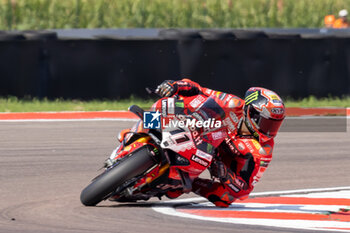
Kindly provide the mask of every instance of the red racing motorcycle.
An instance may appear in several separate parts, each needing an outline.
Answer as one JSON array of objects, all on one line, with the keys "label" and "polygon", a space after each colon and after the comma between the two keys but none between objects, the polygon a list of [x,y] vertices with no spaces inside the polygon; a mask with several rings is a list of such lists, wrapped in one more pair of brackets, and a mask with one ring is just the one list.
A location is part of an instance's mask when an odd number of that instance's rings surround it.
[{"label": "red racing motorcycle", "polygon": [[224,110],[210,97],[202,95],[187,97],[181,96],[169,98],[162,98],[153,104],[152,111],[146,111],[134,105],[128,109],[141,119],[130,129],[124,130],[118,136],[120,144],[105,162],[104,167],[104,172],[95,178],[81,193],[80,199],[83,205],[93,206],[104,200],[123,202],[133,202],[139,200],[147,200],[152,197],[160,198],[164,195],[169,197],[169,193],[189,193],[192,188],[192,183],[204,170],[209,169],[217,158],[216,149],[227,136],[226,128],[221,124],[225,114]]}]

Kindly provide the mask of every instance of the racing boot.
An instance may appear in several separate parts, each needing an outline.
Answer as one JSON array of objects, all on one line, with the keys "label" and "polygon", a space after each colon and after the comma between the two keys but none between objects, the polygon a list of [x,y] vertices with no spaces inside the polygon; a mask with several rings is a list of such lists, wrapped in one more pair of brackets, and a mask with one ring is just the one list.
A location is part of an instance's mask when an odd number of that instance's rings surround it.
[{"label": "racing boot", "polygon": [[165,195],[166,197],[170,199],[174,199],[180,196],[184,193],[181,189],[177,189],[168,191],[167,192]]},{"label": "racing boot", "polygon": [[208,179],[196,178],[193,183],[192,185],[193,185],[192,191],[197,194],[203,197],[204,197],[214,204],[215,206],[220,207],[227,207],[236,199],[231,195],[230,195],[229,191],[225,189],[225,188],[222,184],[218,182],[214,182]]}]

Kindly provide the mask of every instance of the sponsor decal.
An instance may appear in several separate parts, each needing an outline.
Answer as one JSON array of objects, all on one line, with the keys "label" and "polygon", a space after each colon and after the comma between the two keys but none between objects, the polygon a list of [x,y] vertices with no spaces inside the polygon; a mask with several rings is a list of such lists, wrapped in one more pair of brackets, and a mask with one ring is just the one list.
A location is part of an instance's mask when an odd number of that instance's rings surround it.
[{"label": "sponsor decal", "polygon": [[254,151],[253,147],[252,146],[249,141],[245,140],[244,141],[245,145],[246,145],[251,153],[255,152]]},{"label": "sponsor decal", "polygon": [[269,163],[270,162],[264,161],[260,161],[260,166],[263,167],[268,167]]},{"label": "sponsor decal", "polygon": [[219,140],[227,136],[226,135],[226,134],[221,131],[217,131],[219,132],[213,132],[212,135],[213,140]]},{"label": "sponsor decal", "polygon": [[271,111],[272,113],[277,114],[279,115],[284,114],[284,109],[282,108],[272,108]]},{"label": "sponsor decal", "polygon": [[230,186],[228,187],[231,189],[235,192],[237,193],[241,190],[240,189],[231,183],[230,183],[226,185]]},{"label": "sponsor decal", "polygon": [[215,148],[213,147],[214,146],[209,143],[207,143],[206,152],[214,154],[212,153],[215,153]]},{"label": "sponsor decal", "polygon": [[205,92],[207,95],[211,95],[212,91],[211,89],[206,89]]},{"label": "sponsor decal", "polygon": [[238,121],[239,121],[237,116],[234,112],[230,111],[229,116],[230,114],[230,118],[231,118],[233,122],[238,123]]},{"label": "sponsor decal", "polygon": [[196,154],[197,156],[210,162],[212,161],[213,156],[209,154],[197,149]]},{"label": "sponsor decal", "polygon": [[219,97],[220,100],[224,100],[227,94],[225,93],[221,93]]},{"label": "sponsor decal", "polygon": [[188,165],[190,164],[188,160],[185,158],[179,155],[178,155],[174,158],[176,158],[176,160],[175,164],[178,165]]},{"label": "sponsor decal", "polygon": [[245,184],[242,180],[235,178],[233,181],[234,185],[240,189],[241,190],[243,190],[245,186]]},{"label": "sponsor decal", "polygon": [[254,139],[253,141],[252,139],[252,142],[254,146],[257,150],[260,150],[261,146],[259,142],[258,141]]},{"label": "sponsor decal", "polygon": [[268,155],[272,154],[272,147],[269,145],[264,145],[263,148],[266,153],[266,155]]},{"label": "sponsor decal", "polygon": [[270,95],[271,99],[274,100],[280,100],[280,98],[276,95],[272,93],[274,92],[269,92],[268,95]]},{"label": "sponsor decal", "polygon": [[199,94],[196,98],[191,101],[189,105],[193,108],[195,109],[201,105],[205,100],[206,99],[202,96],[200,95]]},{"label": "sponsor decal", "polygon": [[229,93],[224,102],[224,106],[225,105],[234,97],[231,95]]},{"label": "sponsor decal", "polygon": [[236,128],[232,122],[229,117],[228,117],[224,119],[223,122],[224,126],[227,126],[228,128],[231,132],[235,132]]},{"label": "sponsor decal", "polygon": [[245,104],[247,105],[252,102],[258,99],[258,93],[259,95],[258,91],[256,91],[252,93],[245,98]]},{"label": "sponsor decal", "polygon": [[202,138],[200,137],[199,132],[195,130],[196,131],[192,131],[192,135],[193,139],[195,142],[195,143],[197,146],[203,142]]},{"label": "sponsor decal", "polygon": [[169,98],[167,99],[168,101],[168,114],[172,115],[175,114],[175,102],[174,98]]},{"label": "sponsor decal", "polygon": [[165,99],[163,99],[161,103],[162,109],[162,116],[165,117],[167,116],[167,100]]},{"label": "sponsor decal", "polygon": [[180,101],[176,101],[175,104],[175,106],[180,108],[184,108],[184,102]]},{"label": "sponsor decal", "polygon": [[228,108],[232,108],[236,107],[236,100],[235,99],[231,99],[228,103]]},{"label": "sponsor decal", "polygon": [[228,146],[231,151],[236,154],[240,154],[238,150],[236,149],[234,145],[230,139],[226,137],[225,140],[225,142]]},{"label": "sponsor decal", "polygon": [[238,144],[238,149],[241,151],[245,150],[245,148],[244,143],[240,142]]},{"label": "sponsor decal", "polygon": [[281,106],[283,102],[282,101],[282,100],[273,99],[272,102],[273,103],[277,106]]},{"label": "sponsor decal", "polygon": [[189,138],[191,137],[190,132],[185,132],[173,135],[172,136],[171,132],[163,132],[162,147],[165,148],[170,147],[171,145],[171,149],[176,152],[182,152],[187,150],[196,149],[196,148],[193,141],[191,140],[184,141],[180,143],[174,143],[180,138],[185,138],[183,139]]},{"label": "sponsor decal", "polygon": [[253,178],[253,180],[252,185],[254,186],[258,183],[261,178],[263,174],[266,169],[266,167],[260,166],[260,167],[257,173]]},{"label": "sponsor decal", "polygon": [[233,98],[234,102],[234,103],[236,107],[241,105],[242,103],[241,104],[241,99],[237,97],[235,97]]},{"label": "sponsor decal", "polygon": [[204,160],[203,160],[197,156],[196,155],[192,155],[191,160],[205,167],[207,167],[209,164],[209,162],[208,162]]}]

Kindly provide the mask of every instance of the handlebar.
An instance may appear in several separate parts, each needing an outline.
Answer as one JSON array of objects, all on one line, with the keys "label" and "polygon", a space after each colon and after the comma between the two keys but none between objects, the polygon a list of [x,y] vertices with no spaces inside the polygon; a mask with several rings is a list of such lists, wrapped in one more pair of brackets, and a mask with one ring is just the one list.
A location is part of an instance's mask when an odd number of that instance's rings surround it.
[{"label": "handlebar", "polygon": [[[156,89],[147,87],[145,89],[148,94],[150,95],[154,95],[158,98],[164,98],[164,96],[162,96],[156,92]],[[179,99],[180,97],[178,94],[173,96],[172,97]]]}]

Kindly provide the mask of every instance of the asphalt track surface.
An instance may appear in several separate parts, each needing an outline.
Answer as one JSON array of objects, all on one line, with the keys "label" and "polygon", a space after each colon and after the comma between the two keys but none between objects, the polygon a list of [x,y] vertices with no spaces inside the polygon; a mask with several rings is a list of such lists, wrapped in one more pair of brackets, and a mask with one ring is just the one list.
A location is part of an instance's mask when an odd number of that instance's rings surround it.
[{"label": "asphalt track surface", "polygon": [[[98,172],[97,170],[117,144],[116,137],[118,131],[133,124],[133,122],[109,121],[72,121],[50,122],[0,122],[0,232],[148,232],[245,232],[249,233],[278,232],[312,232],[312,231],[244,225],[236,225],[224,223],[209,222],[163,215],[152,210],[151,205],[167,205],[157,199],[135,204],[120,204],[107,201],[102,203],[97,207],[84,207],[79,200],[80,192]],[[348,126],[347,132],[281,132],[277,137],[273,161],[254,191],[254,192],[349,186],[350,144],[350,131]],[[182,196],[186,198],[195,196],[190,194]]]}]

